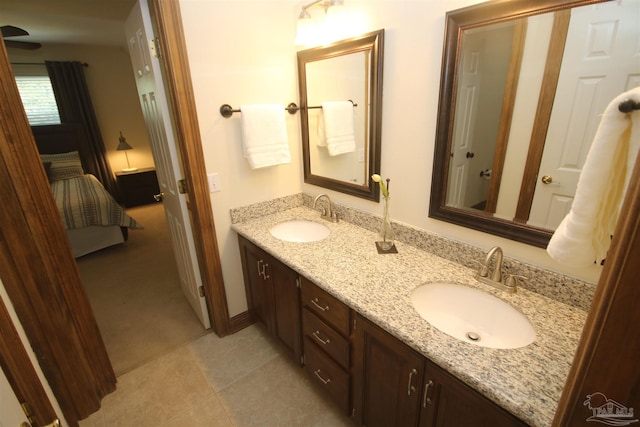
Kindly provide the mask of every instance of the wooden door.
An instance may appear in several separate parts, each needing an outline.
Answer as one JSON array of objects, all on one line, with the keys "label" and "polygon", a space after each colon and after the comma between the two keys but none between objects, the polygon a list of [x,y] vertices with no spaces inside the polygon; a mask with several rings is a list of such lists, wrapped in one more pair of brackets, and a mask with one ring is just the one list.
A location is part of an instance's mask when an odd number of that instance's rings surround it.
[{"label": "wooden door", "polygon": [[[528,224],[554,231],[571,208],[579,177],[600,121],[600,116],[610,101],[621,93],[640,85],[640,62],[637,55],[638,21],[640,14],[640,0],[630,0],[618,2],[608,2],[572,9],[558,83],[534,194]],[[543,176],[550,176],[553,182],[546,184],[541,181]]]},{"label": "wooden door", "polygon": [[[0,277],[46,378],[69,424],[73,425],[99,408],[101,398],[115,389],[115,377],[84,288],[48,182],[15,83],[4,44],[0,43],[0,115],[0,187],[3,191],[0,206]],[[1,333],[3,339],[10,339],[6,345],[0,345],[0,361],[9,380],[13,380],[25,393],[36,391],[36,385],[26,380],[20,364],[9,365],[5,362],[15,357],[16,345],[10,345],[20,340]],[[0,320],[2,326],[13,327],[12,320]]]},{"label": "wooden door", "polygon": [[353,374],[354,378],[353,397],[355,418],[360,425],[369,427],[408,426],[416,426],[418,421],[420,393],[424,369],[424,357],[358,314],[356,314],[353,346],[354,362]]},{"label": "wooden door", "polygon": [[203,290],[188,206],[187,195],[180,191],[179,181],[183,178],[175,141],[175,137],[166,93],[164,87],[160,65],[157,55],[151,55],[151,50],[155,50],[153,31],[146,0],[139,0],[126,21],[125,28],[136,83],[147,131],[149,135],[161,194],[157,197],[162,198],[169,228],[181,287],[184,295],[205,328],[211,327],[209,314]]},{"label": "wooden door", "polygon": [[[0,364],[3,368],[0,372],[0,426],[5,427],[21,425],[21,421],[28,421],[21,403],[29,413],[28,420],[31,424],[44,425],[52,422],[58,418],[33,364],[35,360],[35,352],[28,353],[22,343],[18,324],[14,326],[15,313],[10,303],[3,284],[0,282]],[[73,418],[70,423],[74,422]]]}]

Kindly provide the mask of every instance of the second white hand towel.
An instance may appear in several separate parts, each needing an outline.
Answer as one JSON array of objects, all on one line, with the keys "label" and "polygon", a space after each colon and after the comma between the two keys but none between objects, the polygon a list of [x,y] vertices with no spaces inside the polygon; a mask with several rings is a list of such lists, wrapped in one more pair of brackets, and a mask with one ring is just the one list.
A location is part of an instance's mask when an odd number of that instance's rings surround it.
[{"label": "second white hand towel", "polygon": [[324,123],[324,134],[326,141],[326,146],[330,156],[354,152],[356,147],[355,141],[353,107],[353,103],[349,101],[337,101],[333,102],[322,102],[322,119]]},{"label": "second white hand towel", "polygon": [[281,164],[290,163],[291,160],[283,104],[255,104],[253,105],[242,105],[240,108],[242,116],[242,130],[244,155],[252,169],[267,167]]}]

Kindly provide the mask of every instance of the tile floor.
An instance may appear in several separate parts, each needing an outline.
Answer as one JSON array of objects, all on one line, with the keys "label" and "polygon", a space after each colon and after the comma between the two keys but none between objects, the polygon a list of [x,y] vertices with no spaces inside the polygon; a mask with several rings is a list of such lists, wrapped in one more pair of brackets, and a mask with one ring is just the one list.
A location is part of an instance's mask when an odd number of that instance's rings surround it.
[{"label": "tile floor", "polygon": [[199,427],[286,426],[335,427],[351,425],[349,419],[340,412],[307,377],[304,370],[286,358],[268,338],[260,327],[255,325],[222,339],[211,333],[119,377],[116,391],[104,398],[101,410],[79,423],[81,427],[145,426],[164,427]]}]

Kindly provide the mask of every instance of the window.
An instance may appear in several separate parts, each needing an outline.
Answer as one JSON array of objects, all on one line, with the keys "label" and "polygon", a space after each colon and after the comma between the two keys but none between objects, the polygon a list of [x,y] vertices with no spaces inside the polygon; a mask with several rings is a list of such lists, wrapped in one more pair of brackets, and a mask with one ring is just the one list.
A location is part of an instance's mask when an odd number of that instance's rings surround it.
[{"label": "window", "polygon": [[14,65],[14,71],[17,85],[30,125],[36,125],[59,124],[61,123],[57,105],[50,80],[44,65],[32,64],[26,65]]}]

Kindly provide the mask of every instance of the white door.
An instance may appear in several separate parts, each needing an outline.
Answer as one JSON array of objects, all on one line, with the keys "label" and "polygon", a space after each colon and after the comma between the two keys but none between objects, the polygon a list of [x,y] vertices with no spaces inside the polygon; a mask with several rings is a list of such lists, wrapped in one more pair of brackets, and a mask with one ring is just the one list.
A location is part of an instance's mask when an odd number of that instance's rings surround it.
[{"label": "white door", "polygon": [[[622,92],[640,85],[640,59],[637,55],[637,43],[639,39],[640,0],[623,0],[615,2],[609,2],[572,9],[571,16],[558,84],[528,224],[554,230],[570,210],[580,173],[599,124],[600,116],[610,101]],[[542,182],[542,176],[550,176],[553,182],[546,184]]]},{"label": "white door", "polygon": [[150,139],[161,193],[163,197],[164,207],[170,231],[174,253],[178,269],[181,287],[185,296],[205,328],[210,328],[210,321],[205,299],[200,292],[202,285],[190,221],[186,194],[180,194],[178,182],[183,177],[175,142],[174,131],[170,120],[171,116],[162,80],[159,60],[151,52],[154,38],[146,0],[139,0],[124,24],[138,92],[145,122]]},{"label": "white door", "polygon": [[456,110],[449,166],[449,181],[447,191],[447,206],[461,208],[466,206],[467,183],[469,178],[469,167],[473,150],[473,142],[480,92],[481,75],[480,70],[480,64],[482,52],[482,45],[477,37],[466,37],[463,43],[459,81],[456,100]]}]

